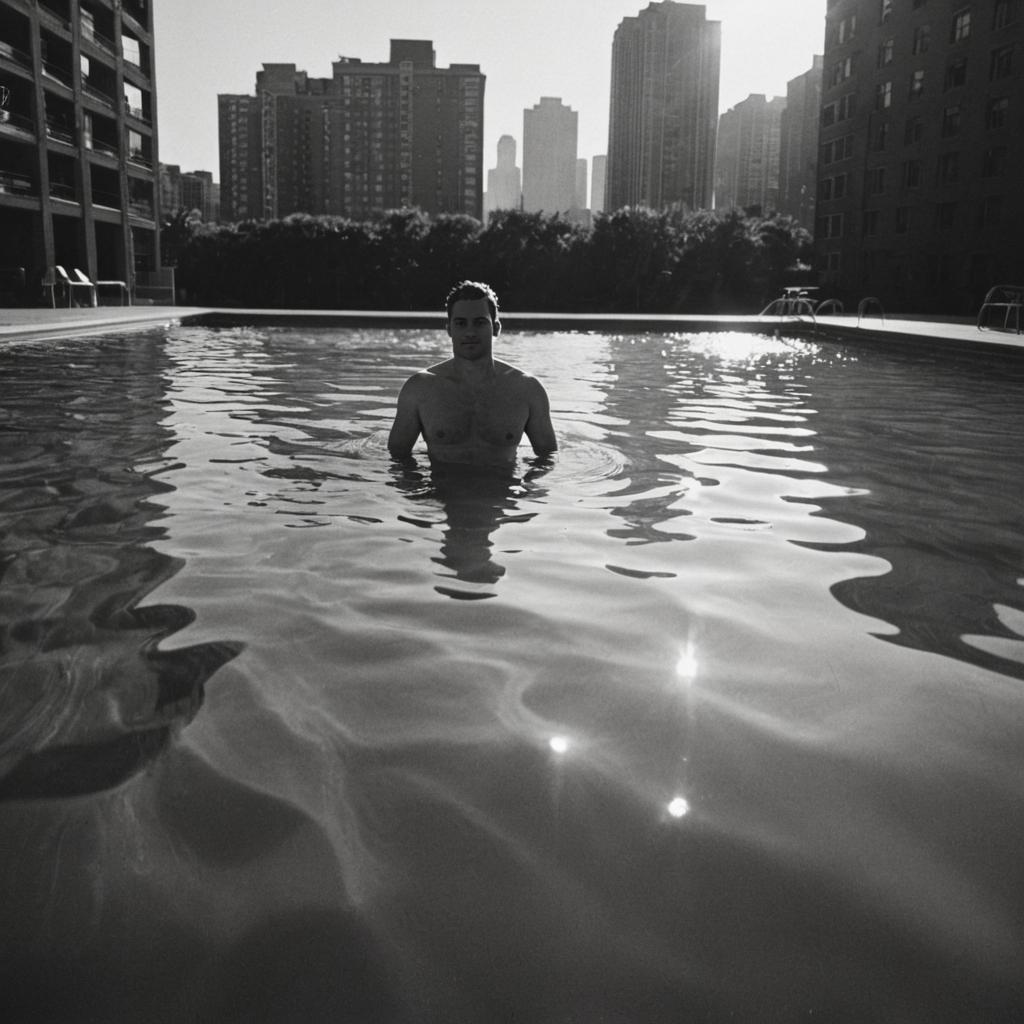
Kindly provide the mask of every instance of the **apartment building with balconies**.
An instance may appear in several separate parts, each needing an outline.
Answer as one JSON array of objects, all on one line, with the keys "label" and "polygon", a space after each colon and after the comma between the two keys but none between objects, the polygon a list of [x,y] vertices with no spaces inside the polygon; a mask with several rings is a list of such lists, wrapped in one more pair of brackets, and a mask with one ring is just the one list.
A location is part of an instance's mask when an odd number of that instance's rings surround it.
[{"label": "apartment building with balconies", "polygon": [[1024,277],[1020,240],[1024,224],[1024,131],[1024,1],[1011,0],[828,0],[819,150],[816,231],[817,256],[826,290],[849,303],[868,296],[878,297],[888,311],[972,315],[988,287],[997,283],[1019,283]]},{"label": "apartment building with balconies", "polygon": [[159,202],[156,173],[157,157],[156,85],[153,75],[154,44],[151,0],[0,0],[0,268],[20,268],[25,278],[25,302],[41,297],[39,285],[56,264],[80,269],[93,279],[124,281],[130,289],[146,284],[159,266]]}]

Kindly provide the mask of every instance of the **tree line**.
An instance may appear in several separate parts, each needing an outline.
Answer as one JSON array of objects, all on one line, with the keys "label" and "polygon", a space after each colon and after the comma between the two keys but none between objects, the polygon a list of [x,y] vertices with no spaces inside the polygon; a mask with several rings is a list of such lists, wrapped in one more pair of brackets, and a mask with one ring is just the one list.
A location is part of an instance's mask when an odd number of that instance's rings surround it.
[{"label": "tree line", "polygon": [[507,310],[595,313],[756,313],[787,284],[808,282],[811,236],[792,219],[775,214],[764,217],[737,210],[685,212],[628,208],[597,215],[587,228],[560,216],[510,210],[492,213],[486,225],[466,215],[427,216],[418,210],[385,211],[366,221],[298,214],[275,220],[219,225],[201,223],[197,212],[180,210],[162,225],[163,264],[175,267],[179,299],[187,304],[263,308],[402,310],[437,310],[452,282],[465,278],[488,281]]}]

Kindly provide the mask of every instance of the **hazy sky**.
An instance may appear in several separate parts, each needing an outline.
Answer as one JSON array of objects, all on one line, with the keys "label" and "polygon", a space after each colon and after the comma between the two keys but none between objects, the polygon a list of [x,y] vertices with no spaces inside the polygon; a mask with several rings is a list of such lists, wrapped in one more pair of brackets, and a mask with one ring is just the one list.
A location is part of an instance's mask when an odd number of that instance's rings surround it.
[{"label": "hazy sky", "polygon": [[[485,76],[485,168],[494,166],[497,139],[509,133],[518,141],[517,162],[521,160],[523,110],[546,96],[559,96],[579,114],[579,156],[588,158],[606,151],[612,38],[620,21],[648,6],[644,0],[429,0],[154,0],[160,159],[188,170],[210,170],[219,181],[217,138],[217,94],[254,92],[255,76],[263,63],[293,63],[313,77],[331,77],[331,64],[340,54],[374,62],[387,62],[390,38],[432,39],[439,67],[461,62],[479,64]],[[784,96],[787,81],[807,70],[823,46],[825,0],[706,0],[708,17],[722,22],[720,108],[724,111],[753,92]]]}]

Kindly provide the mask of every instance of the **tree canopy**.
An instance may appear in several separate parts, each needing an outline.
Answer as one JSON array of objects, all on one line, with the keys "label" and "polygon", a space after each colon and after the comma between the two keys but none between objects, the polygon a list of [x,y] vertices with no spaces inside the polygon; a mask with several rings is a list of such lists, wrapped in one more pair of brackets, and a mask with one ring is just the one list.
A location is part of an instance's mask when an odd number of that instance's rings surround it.
[{"label": "tree canopy", "polygon": [[367,221],[297,214],[278,220],[221,225],[201,224],[196,216],[179,212],[168,222],[179,287],[188,303],[236,307],[404,310],[439,308],[449,285],[462,278],[485,280],[495,288],[505,308],[534,311],[634,313],[754,313],[791,281],[801,260],[808,258],[811,237],[789,217],[749,215],[737,210],[692,213],[626,208],[596,216],[588,228],[560,216],[511,210],[494,212],[486,225],[462,214],[430,218],[417,209],[387,210]]}]

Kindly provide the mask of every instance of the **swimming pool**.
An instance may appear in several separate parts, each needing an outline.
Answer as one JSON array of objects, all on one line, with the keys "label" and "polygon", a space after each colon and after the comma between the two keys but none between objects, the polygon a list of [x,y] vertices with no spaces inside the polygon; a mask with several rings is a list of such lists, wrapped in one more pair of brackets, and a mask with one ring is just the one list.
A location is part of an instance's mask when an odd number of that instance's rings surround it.
[{"label": "swimming pool", "polygon": [[410,372],[446,355],[442,333],[173,328],[148,334],[11,345],[0,351],[0,677],[0,1007],[4,1020],[564,1022],[1020,1020],[1024,1012],[1024,590],[1024,372],[1005,364],[742,335],[505,335],[497,353],[545,380],[562,449],[549,467],[525,457],[511,479],[395,466],[384,448],[397,388]]}]

